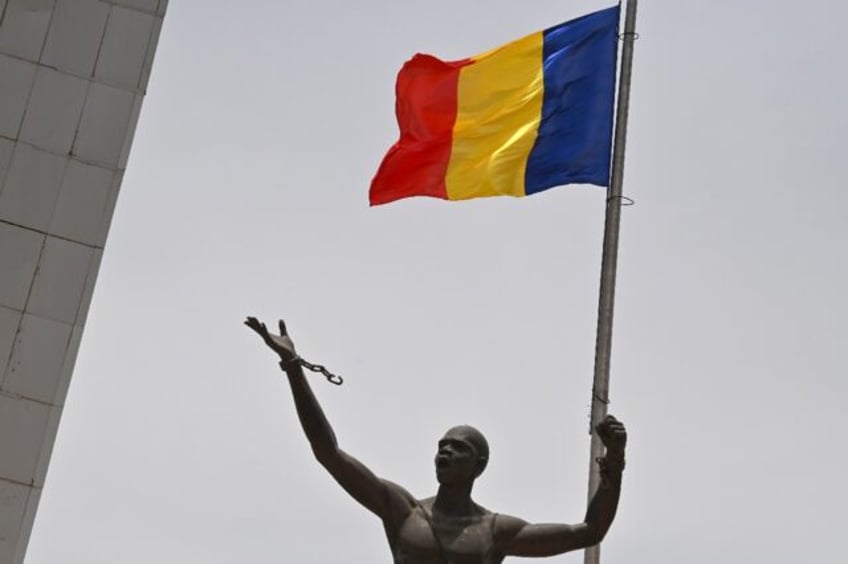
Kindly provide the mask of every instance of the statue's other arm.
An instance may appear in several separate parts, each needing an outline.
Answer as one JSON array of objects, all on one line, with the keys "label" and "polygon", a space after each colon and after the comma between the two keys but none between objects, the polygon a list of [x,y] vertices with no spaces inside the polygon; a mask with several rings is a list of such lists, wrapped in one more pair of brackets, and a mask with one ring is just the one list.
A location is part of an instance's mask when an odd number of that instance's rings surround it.
[{"label": "statue's other arm", "polygon": [[293,361],[296,357],[293,344],[287,334],[284,323],[280,322],[280,337],[269,333],[265,325],[251,317],[244,323],[263,337],[267,345],[281,357],[280,364],[286,371],[300,422],[317,460],[350,495],[369,510],[388,523],[396,522],[415,506],[412,496],[399,486],[379,478],[359,461],[339,448],[334,432],[304,375],[301,366]]},{"label": "statue's other arm", "polygon": [[503,555],[533,557],[550,556],[588,547],[601,542],[611,525],[617,510],[621,487],[622,472],[624,465],[624,447],[626,443],[626,433],[624,425],[609,415],[606,420],[599,424],[597,429],[608,451],[601,462],[602,483],[590,502],[583,523],[575,525],[557,524],[532,524],[516,518],[505,516],[499,519],[496,541]]}]

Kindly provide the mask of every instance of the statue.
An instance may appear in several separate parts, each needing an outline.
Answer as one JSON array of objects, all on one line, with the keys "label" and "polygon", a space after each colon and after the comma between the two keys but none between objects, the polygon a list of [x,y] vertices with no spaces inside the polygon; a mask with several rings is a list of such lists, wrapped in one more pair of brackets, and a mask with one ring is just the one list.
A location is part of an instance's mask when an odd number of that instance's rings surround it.
[{"label": "statue", "polygon": [[353,498],[381,519],[395,564],[500,564],[506,556],[542,557],[555,555],[592,546],[603,539],[614,518],[619,498],[627,435],[623,424],[610,415],[595,428],[607,449],[606,455],[599,459],[602,483],[588,505],[584,522],[575,525],[559,524],[533,524],[512,516],[494,513],[475,503],[471,497],[474,481],[485,470],[489,451],[486,439],[477,429],[464,425],[449,429],[439,441],[435,459],[436,475],[439,485],[436,497],[418,500],[401,486],[380,478],[356,459],[339,448],[333,431],[304,376],[294,345],[283,322],[279,321],[280,335],[271,334],[263,323],[250,316],[244,323],[261,336],[268,347],[279,355],[281,367],[287,374],[299,419],[317,460]]}]

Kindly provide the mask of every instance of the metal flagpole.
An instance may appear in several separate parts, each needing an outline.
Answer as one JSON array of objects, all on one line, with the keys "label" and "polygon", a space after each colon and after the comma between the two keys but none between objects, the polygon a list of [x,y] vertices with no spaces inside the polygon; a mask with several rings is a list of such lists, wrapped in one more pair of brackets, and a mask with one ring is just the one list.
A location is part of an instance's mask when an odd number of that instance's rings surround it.
[{"label": "metal flagpole", "polygon": [[[590,501],[600,483],[600,475],[596,459],[604,454],[604,447],[594,428],[607,414],[614,300],[616,276],[625,148],[633,50],[633,44],[636,38],[635,27],[637,0],[627,0],[621,59],[611,178],[607,199],[602,261],[594,374],[591,404],[591,441],[588,497]],[[600,544],[584,550],[584,564],[600,564]]]}]

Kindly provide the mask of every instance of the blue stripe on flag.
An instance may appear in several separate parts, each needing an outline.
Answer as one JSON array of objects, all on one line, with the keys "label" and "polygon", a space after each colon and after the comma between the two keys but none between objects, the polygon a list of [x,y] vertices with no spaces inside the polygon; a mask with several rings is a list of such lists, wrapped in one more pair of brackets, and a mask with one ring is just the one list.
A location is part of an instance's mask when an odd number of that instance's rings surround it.
[{"label": "blue stripe on flag", "polygon": [[613,110],[615,93],[619,6],[614,6],[545,30],[543,51],[544,93],[541,122],[535,144],[529,156],[525,176],[525,193],[529,195],[556,186],[574,183],[586,183],[607,187],[609,183],[612,136]]}]

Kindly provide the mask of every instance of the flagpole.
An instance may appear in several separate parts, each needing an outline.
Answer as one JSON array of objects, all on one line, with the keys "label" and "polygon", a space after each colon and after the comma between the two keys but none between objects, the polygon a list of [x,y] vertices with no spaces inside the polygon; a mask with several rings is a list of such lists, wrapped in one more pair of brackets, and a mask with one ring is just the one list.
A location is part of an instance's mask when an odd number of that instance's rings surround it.
[{"label": "flagpole", "polygon": [[[612,165],[611,181],[607,196],[600,288],[593,387],[591,402],[591,442],[588,496],[590,501],[600,483],[600,475],[596,459],[604,454],[604,447],[594,428],[606,415],[609,401],[609,378],[615,289],[625,150],[633,51],[637,5],[637,0],[627,0],[626,7],[619,84]],[[596,545],[584,551],[584,564],[600,564],[600,545]]]}]

